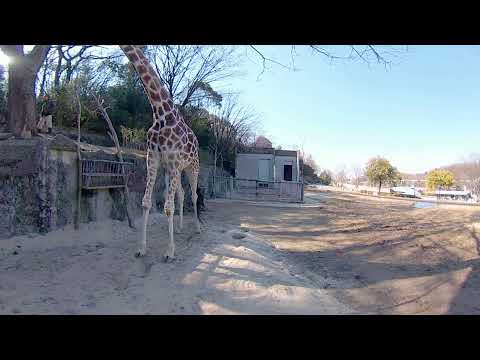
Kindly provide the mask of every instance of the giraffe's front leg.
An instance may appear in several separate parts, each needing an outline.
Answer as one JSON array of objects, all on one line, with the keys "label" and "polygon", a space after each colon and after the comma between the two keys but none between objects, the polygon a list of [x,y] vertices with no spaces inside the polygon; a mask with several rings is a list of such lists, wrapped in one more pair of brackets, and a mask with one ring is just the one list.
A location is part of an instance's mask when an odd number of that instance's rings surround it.
[{"label": "giraffe's front leg", "polygon": [[154,186],[156,179],[157,172],[158,168],[158,161],[149,151],[147,154],[147,180],[145,192],[142,202],[143,212],[143,223],[141,240],[140,247],[135,253],[136,257],[144,256],[146,254],[147,242],[147,229],[149,214],[152,204],[151,199]]},{"label": "giraffe's front leg", "polygon": [[177,171],[173,171],[170,175],[171,180],[168,186],[167,196],[164,208],[165,213],[168,218],[169,238],[169,242],[164,258],[166,262],[170,259],[174,259],[175,248],[174,239],[173,217],[175,208],[174,205],[174,198],[178,185],[178,179],[179,177]]},{"label": "giraffe's front leg", "polygon": [[[147,244],[146,241],[147,227],[149,215],[150,208],[144,206],[143,209],[143,221],[142,234],[141,241],[139,249],[135,252],[135,257],[138,257],[145,256],[146,252],[146,248]],[[145,204],[145,200],[143,203]]]}]

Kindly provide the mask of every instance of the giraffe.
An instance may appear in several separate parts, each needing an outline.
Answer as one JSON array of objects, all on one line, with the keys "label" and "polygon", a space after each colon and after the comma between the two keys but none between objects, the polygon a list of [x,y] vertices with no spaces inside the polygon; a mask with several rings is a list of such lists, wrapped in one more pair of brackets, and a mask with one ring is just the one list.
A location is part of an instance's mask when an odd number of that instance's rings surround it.
[{"label": "giraffe", "polygon": [[121,49],[134,67],[140,78],[153,111],[153,124],[147,132],[146,160],[147,166],[147,176],[145,193],[142,201],[143,213],[143,223],[140,249],[135,253],[136,257],[145,256],[147,247],[147,226],[149,214],[152,204],[151,198],[159,166],[164,167],[166,176],[166,193],[164,209],[165,214],[168,218],[169,242],[164,258],[167,261],[174,258],[175,247],[174,242],[174,235],[173,218],[175,206],[175,193],[179,204],[179,230],[183,229],[183,214],[184,192],[181,182],[181,174],[184,170],[188,178],[191,189],[195,220],[196,232],[200,234],[200,225],[197,212],[197,183],[199,171],[198,140],[193,132],[184,121],[182,116],[175,106],[169,92],[162,83],[158,75],[140,48],[134,45],[119,45]]}]

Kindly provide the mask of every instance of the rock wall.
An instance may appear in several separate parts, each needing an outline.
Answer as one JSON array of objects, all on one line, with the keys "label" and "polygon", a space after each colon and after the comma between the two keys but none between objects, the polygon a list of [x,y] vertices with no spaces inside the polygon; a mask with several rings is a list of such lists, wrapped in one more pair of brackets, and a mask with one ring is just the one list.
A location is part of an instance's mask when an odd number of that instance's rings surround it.
[{"label": "rock wall", "polygon": [[[74,222],[77,200],[78,172],[76,143],[63,135],[58,135],[52,139],[37,137],[25,140],[15,139],[0,141],[0,238],[33,232],[46,232],[63,227]],[[89,190],[83,189],[81,201],[81,222],[98,221],[110,218],[126,221],[126,213],[122,200],[123,189],[111,189]],[[124,153],[124,160],[134,162],[134,171],[129,180],[129,209],[132,216],[137,218],[142,212],[141,204],[145,189],[146,171],[146,163],[143,157]],[[159,170],[155,187],[152,211],[163,211],[165,184],[164,170]],[[84,158],[95,159],[118,160],[115,155],[88,145],[89,152],[81,152]],[[213,172],[213,166],[202,166],[199,177],[199,184],[207,199],[209,194],[209,178]],[[185,192],[185,213],[192,211],[191,192],[187,179],[183,174],[182,181]],[[217,168],[217,176],[228,174]]]}]

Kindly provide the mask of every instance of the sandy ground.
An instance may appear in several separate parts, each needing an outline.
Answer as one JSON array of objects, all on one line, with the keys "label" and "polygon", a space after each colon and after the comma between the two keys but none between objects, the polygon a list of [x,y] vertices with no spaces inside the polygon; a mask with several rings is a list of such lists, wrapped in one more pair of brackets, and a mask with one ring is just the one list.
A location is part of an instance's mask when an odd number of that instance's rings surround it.
[{"label": "sandy ground", "polygon": [[413,206],[414,201],[382,199],[350,194],[307,192],[306,199],[310,206],[301,208],[272,206],[267,203],[263,206],[239,203],[233,206],[227,202],[217,201],[209,206],[215,221],[248,227],[277,248],[288,262],[296,264],[302,274],[310,278],[320,277],[327,280],[325,287],[334,296],[361,313],[392,314],[480,314],[480,207],[438,205],[434,208],[418,209]]},{"label": "sandy ground", "polygon": [[415,209],[413,201],[374,198],[360,195],[335,193],[306,192],[306,204],[276,204],[218,200],[208,202],[200,235],[194,234],[191,214],[186,214],[184,234],[177,235],[177,260],[169,264],[161,261],[167,242],[167,220],[160,214],[153,215],[149,227],[149,253],[142,259],[133,258],[140,233],[117,221],[85,224],[78,233],[69,228],[40,236],[23,236],[0,241],[0,314],[316,314],[480,314],[480,207],[438,205],[434,208]]},{"label": "sandy ground", "polygon": [[270,244],[264,241],[247,228],[215,222],[213,206],[205,220],[202,235],[194,234],[191,214],[186,214],[184,234],[177,235],[177,259],[167,264],[161,261],[167,242],[167,223],[165,217],[159,214],[152,215],[149,230],[148,255],[144,258],[138,259],[133,257],[140,234],[123,223],[116,221],[84,224],[77,233],[70,228],[49,233],[45,236],[22,236],[0,241],[0,314],[346,314],[355,312],[335,299],[328,290],[324,290],[325,279],[318,277],[311,279],[304,276]]}]

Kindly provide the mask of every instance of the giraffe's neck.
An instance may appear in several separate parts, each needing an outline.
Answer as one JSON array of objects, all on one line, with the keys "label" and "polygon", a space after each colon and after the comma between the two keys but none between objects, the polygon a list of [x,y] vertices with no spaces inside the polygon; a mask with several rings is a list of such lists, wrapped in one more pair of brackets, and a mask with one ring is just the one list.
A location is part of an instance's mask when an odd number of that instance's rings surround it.
[{"label": "giraffe's neck", "polygon": [[172,99],[169,92],[163,84],[158,75],[145,56],[142,50],[138,47],[134,45],[119,45],[122,50],[134,67],[139,76],[149,100],[154,114],[154,123],[162,121],[166,121],[168,125],[173,125],[178,122],[176,110]]}]

